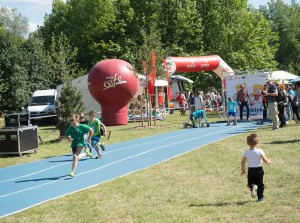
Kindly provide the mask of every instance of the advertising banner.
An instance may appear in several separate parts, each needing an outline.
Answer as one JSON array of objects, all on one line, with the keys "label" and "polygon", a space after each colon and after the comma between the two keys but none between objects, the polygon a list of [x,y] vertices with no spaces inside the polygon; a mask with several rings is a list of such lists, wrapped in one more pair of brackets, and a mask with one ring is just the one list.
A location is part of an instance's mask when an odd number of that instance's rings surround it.
[{"label": "advertising banner", "polygon": [[[242,75],[228,76],[225,77],[226,83],[226,104],[229,97],[232,97],[233,100],[236,101],[237,93],[240,89],[241,84],[244,85],[246,90],[247,90],[251,100],[250,100],[249,104],[250,110],[250,119],[261,119],[263,114],[262,97],[262,90],[265,83],[268,78],[268,74],[264,73],[259,73],[261,74]],[[243,117],[246,118],[246,109],[244,106],[243,113]],[[240,113],[239,108],[237,108],[237,115],[238,119]]]}]

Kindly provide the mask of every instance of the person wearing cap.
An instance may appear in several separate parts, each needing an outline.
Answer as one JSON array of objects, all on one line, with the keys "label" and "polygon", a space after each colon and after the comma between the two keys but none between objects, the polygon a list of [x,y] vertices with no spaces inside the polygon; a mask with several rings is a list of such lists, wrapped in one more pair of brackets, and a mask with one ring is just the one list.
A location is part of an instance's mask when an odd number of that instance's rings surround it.
[{"label": "person wearing cap", "polygon": [[242,84],[240,85],[240,89],[237,93],[237,101],[239,105],[240,113],[240,120],[243,120],[243,108],[246,107],[247,113],[247,120],[250,121],[249,115],[250,113],[250,111],[248,99],[251,103],[251,99],[249,95],[247,90],[246,90],[244,85]]},{"label": "person wearing cap", "polygon": [[278,108],[277,100],[278,92],[277,87],[273,82],[272,80],[268,80],[266,83],[268,84],[268,86],[267,90],[263,92],[264,94],[267,98],[268,108],[271,120],[273,124],[273,130],[277,130],[279,127]]}]

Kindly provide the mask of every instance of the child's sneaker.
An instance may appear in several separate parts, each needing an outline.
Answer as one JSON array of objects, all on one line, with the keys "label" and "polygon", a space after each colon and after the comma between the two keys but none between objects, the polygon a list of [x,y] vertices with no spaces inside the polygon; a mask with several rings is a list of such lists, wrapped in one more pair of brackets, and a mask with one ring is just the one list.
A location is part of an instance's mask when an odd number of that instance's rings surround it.
[{"label": "child's sneaker", "polygon": [[101,146],[102,151],[105,151],[106,147],[104,143],[100,143],[100,148]]},{"label": "child's sneaker", "polygon": [[68,174],[70,177],[74,177],[74,172],[72,171]]},{"label": "child's sneaker", "polygon": [[257,195],[257,190],[258,186],[254,184],[252,184],[251,187],[251,195],[254,199]]},{"label": "child's sneaker", "polygon": [[92,158],[92,154],[91,153],[88,149],[85,151],[88,157]]},{"label": "child's sneaker", "polygon": [[235,122],[233,122],[233,125],[237,125],[237,123]]},{"label": "child's sneaker", "polygon": [[264,202],[264,197],[260,198],[259,197],[258,202]]},{"label": "child's sneaker", "polygon": [[230,122],[229,124],[228,122],[226,126],[230,126]]}]

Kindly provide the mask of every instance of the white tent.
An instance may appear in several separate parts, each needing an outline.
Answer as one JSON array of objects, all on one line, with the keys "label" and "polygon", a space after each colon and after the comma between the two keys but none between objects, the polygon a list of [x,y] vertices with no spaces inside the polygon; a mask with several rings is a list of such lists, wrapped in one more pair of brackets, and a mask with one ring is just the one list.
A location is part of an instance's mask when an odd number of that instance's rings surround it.
[{"label": "white tent", "polygon": [[291,73],[285,71],[279,70],[281,71],[275,71],[271,73],[271,79],[276,80],[282,81],[283,80],[291,80],[296,78],[299,77]]},{"label": "white tent", "polygon": [[[101,111],[101,107],[97,101],[93,98],[88,89],[87,81],[88,77],[88,74],[85,75],[77,78],[73,80],[72,81],[72,85],[76,87],[76,89],[82,93],[82,97],[85,107],[85,112],[94,111],[92,110],[99,112]],[[174,75],[170,77],[174,80],[171,84],[171,89],[174,95],[176,94],[174,93],[180,91],[179,86],[181,81],[188,81],[189,83],[193,83],[193,81],[180,75]],[[145,76],[141,75],[138,75],[139,83],[139,87],[137,92],[134,97],[136,97],[139,95],[143,94],[144,89],[146,86],[146,80]],[[165,80],[156,80],[155,82],[155,86],[158,87],[168,86],[168,82]],[[58,92],[58,96],[60,96],[60,93],[63,87],[63,85],[59,85],[56,89]]]}]

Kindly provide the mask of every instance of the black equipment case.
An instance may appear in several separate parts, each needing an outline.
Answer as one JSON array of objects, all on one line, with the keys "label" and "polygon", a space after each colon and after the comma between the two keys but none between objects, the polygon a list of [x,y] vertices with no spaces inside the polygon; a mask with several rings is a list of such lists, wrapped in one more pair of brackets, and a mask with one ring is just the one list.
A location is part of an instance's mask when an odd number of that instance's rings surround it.
[{"label": "black equipment case", "polygon": [[28,126],[30,125],[30,121],[29,114],[15,113],[17,114],[5,114],[4,116],[4,120],[5,128],[12,128],[17,127]]},{"label": "black equipment case", "polygon": [[12,128],[6,128],[0,129],[0,154],[18,154],[22,157],[22,153],[33,150],[36,153],[38,149],[38,127],[36,126],[26,126],[28,127]]}]

